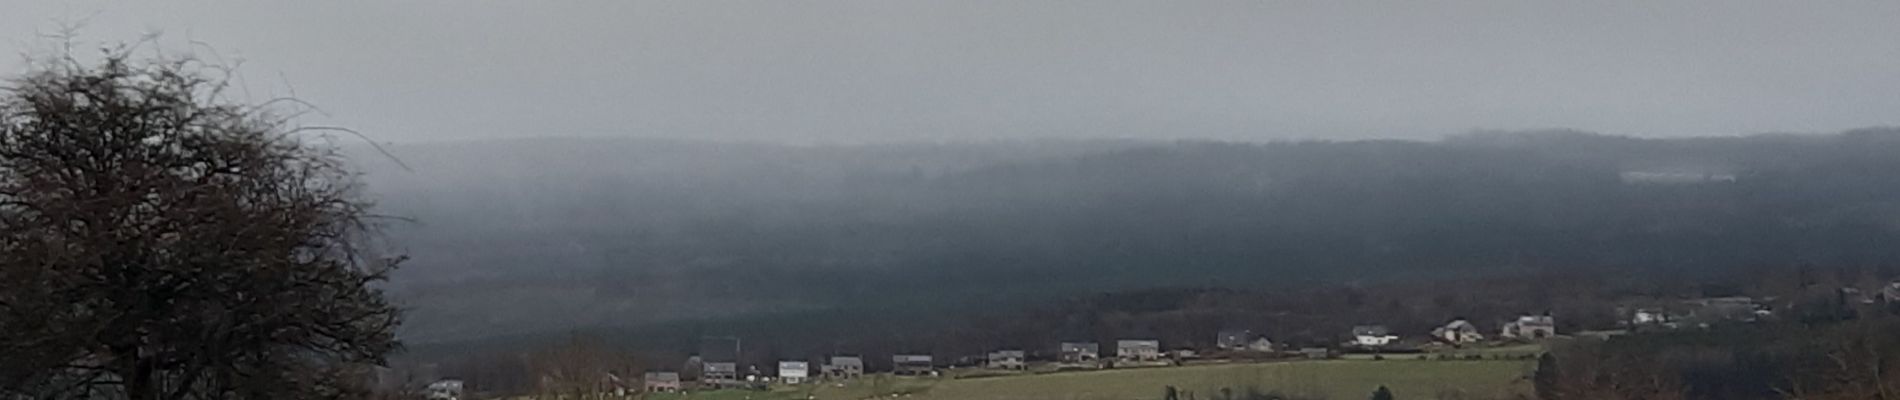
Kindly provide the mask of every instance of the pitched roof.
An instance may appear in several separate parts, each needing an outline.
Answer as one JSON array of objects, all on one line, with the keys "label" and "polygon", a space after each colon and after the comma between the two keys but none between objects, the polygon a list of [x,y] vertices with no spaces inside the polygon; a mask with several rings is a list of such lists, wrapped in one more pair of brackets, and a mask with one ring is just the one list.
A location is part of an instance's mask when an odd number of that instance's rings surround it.
[{"label": "pitched roof", "polygon": [[1362,325],[1353,327],[1352,332],[1355,336],[1384,336],[1390,334],[1390,330],[1386,327],[1382,325]]}]

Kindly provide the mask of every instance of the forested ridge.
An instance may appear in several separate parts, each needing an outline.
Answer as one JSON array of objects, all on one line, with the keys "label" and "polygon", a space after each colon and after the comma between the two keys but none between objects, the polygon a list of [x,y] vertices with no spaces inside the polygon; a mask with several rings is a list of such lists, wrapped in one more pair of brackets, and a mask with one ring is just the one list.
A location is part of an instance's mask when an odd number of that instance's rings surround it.
[{"label": "forested ridge", "polygon": [[582,139],[403,144],[388,148],[408,169],[364,155],[370,187],[386,212],[419,220],[391,231],[416,259],[396,280],[396,292],[414,311],[406,335],[423,342],[597,327],[846,310],[880,311],[1027,303],[1081,294],[1150,287],[1219,286],[1262,288],[1419,278],[1463,278],[1509,273],[1576,272],[1670,276],[1719,275],[1748,268],[1881,266],[1900,261],[1894,242],[1900,209],[1900,129],[1866,129],[1836,134],[1647,139],[1569,131],[1473,133],[1434,141],[1300,141],[1267,143],[1107,141],[798,146],[614,139]]}]

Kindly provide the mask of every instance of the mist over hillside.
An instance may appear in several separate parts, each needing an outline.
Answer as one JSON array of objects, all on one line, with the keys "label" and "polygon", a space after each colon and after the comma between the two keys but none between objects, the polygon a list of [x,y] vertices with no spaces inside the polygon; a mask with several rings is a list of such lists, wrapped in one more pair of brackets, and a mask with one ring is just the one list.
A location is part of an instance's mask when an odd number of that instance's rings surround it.
[{"label": "mist over hillside", "polygon": [[407,169],[363,149],[352,149],[383,212],[420,221],[392,226],[389,235],[415,258],[394,281],[394,292],[411,310],[404,337],[421,342],[707,319],[761,317],[799,312],[878,311],[1017,303],[1099,291],[1162,286],[1290,287],[1310,283],[1463,276],[1547,270],[1624,271],[1658,274],[1704,274],[1735,268],[1808,264],[1877,265],[1899,262],[1900,129],[1868,129],[1832,135],[1643,139],[1574,132],[1478,133],[1438,141],[1250,142],[1049,141],[848,146],[792,146],[628,139],[554,139],[402,144],[387,148]]}]

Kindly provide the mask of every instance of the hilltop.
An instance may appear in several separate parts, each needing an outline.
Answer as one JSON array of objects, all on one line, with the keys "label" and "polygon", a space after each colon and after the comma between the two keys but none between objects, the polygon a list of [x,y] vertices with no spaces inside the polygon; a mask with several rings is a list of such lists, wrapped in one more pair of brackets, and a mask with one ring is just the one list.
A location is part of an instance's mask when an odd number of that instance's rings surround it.
[{"label": "hilltop", "polygon": [[393,226],[390,236],[416,259],[398,278],[393,291],[413,310],[404,336],[421,343],[654,324],[819,314],[847,322],[855,315],[889,315],[1031,303],[1090,293],[1170,286],[1275,288],[1406,279],[1443,279],[1554,271],[1617,276],[1714,276],[1747,268],[1900,264],[1900,251],[1881,244],[1900,238],[1900,130],[1870,129],[1831,135],[1647,139],[1570,132],[1482,133],[1431,141],[1196,142],[1064,141],[844,146],[798,146],[614,139],[561,139],[403,144],[388,149],[411,167],[407,171],[363,154],[369,187],[387,213],[421,221]]}]

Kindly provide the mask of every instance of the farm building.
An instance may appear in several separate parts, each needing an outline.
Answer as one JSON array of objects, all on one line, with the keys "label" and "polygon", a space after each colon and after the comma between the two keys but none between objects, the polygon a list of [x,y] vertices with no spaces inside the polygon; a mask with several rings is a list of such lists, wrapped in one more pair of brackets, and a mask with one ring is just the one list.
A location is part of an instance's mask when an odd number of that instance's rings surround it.
[{"label": "farm building", "polygon": [[[1713,325],[1731,323],[1749,323],[1774,318],[1774,313],[1770,307],[1751,297],[1737,296],[1685,300],[1677,303],[1647,304],[1632,311],[1626,325],[1636,329],[1672,329],[1684,327],[1708,327]],[[1840,295],[1852,295],[1852,292],[1842,291]],[[1878,302],[1877,299],[1866,299],[1866,301]]]},{"label": "farm building", "polygon": [[450,379],[443,379],[431,383],[426,387],[427,391],[426,397],[431,400],[461,400],[464,390],[464,382],[460,380]]},{"label": "farm building", "polygon": [[715,387],[730,387],[739,385],[741,381],[738,359],[741,351],[739,338],[727,336],[706,336],[700,338],[700,349],[698,355],[703,363],[699,383],[704,386]]},{"label": "farm building", "polygon": [[1273,343],[1264,336],[1257,335],[1249,330],[1226,330],[1220,332],[1217,336],[1216,344],[1218,349],[1236,352],[1273,352]]},{"label": "farm building", "polygon": [[681,375],[676,372],[646,372],[642,378],[644,390],[649,393],[662,392],[677,392],[682,390]]},{"label": "farm building", "polygon": [[806,382],[810,377],[810,372],[809,363],[805,361],[779,361],[777,373],[780,381],[789,384],[800,384]]},{"label": "farm building", "polygon": [[726,387],[738,385],[739,383],[738,367],[736,362],[704,362],[700,382],[703,385],[713,387]]},{"label": "farm building", "polygon": [[1273,342],[1264,336],[1257,336],[1247,343],[1244,351],[1257,352],[1271,352],[1275,350],[1275,346]]},{"label": "farm building", "polygon": [[1064,342],[1059,344],[1058,352],[1059,362],[1065,364],[1085,364],[1098,362],[1100,355],[1100,348],[1099,344],[1091,342]]},{"label": "farm building", "polygon": [[1019,370],[1026,369],[1026,353],[1022,350],[999,350],[988,353],[986,365],[988,368],[999,369],[1010,369]]},{"label": "farm building", "polygon": [[862,358],[854,356],[834,356],[830,358],[828,363],[823,366],[824,374],[827,378],[836,379],[854,379],[862,376],[864,372],[864,364]]},{"label": "farm building", "polygon": [[1462,318],[1456,318],[1445,325],[1434,329],[1432,333],[1433,339],[1447,343],[1456,344],[1465,344],[1483,341],[1483,336],[1475,325]]},{"label": "farm building", "polygon": [[1255,338],[1252,330],[1240,329],[1232,329],[1230,330],[1223,330],[1217,333],[1216,346],[1219,349],[1233,351],[1238,351],[1245,350],[1250,341]]},{"label": "farm building", "polygon": [[1553,316],[1545,315],[1523,315],[1512,321],[1503,325],[1500,334],[1500,338],[1511,339],[1539,339],[1552,337],[1556,335],[1556,329]]},{"label": "farm building", "polygon": [[1318,347],[1307,347],[1299,350],[1300,355],[1305,358],[1312,359],[1327,359],[1332,357],[1332,353],[1330,349]]},{"label": "farm building", "polygon": [[900,375],[927,375],[935,372],[934,357],[930,355],[912,354],[900,354],[892,356],[893,366],[893,374]]},{"label": "farm building", "polygon": [[1353,338],[1352,344],[1363,347],[1383,347],[1398,339],[1397,335],[1392,335],[1390,330],[1386,327],[1382,325],[1362,325],[1353,327],[1351,334]]},{"label": "farm building", "polygon": [[1193,349],[1187,348],[1182,348],[1166,352],[1166,356],[1178,360],[1199,358],[1199,353]]},{"label": "farm building", "polygon": [[1638,326],[1649,325],[1663,325],[1668,324],[1675,319],[1673,315],[1663,310],[1651,308],[1644,308],[1634,311],[1629,324]]},{"label": "farm building", "polygon": [[1154,361],[1158,360],[1162,357],[1159,340],[1118,340],[1116,354],[1118,359],[1122,361],[1138,362],[1141,361]]},{"label": "farm building", "polygon": [[599,391],[616,396],[625,396],[632,388],[630,383],[616,374],[609,372],[603,372],[601,379],[596,388]]}]

